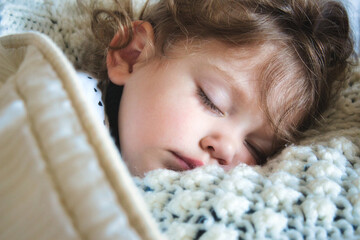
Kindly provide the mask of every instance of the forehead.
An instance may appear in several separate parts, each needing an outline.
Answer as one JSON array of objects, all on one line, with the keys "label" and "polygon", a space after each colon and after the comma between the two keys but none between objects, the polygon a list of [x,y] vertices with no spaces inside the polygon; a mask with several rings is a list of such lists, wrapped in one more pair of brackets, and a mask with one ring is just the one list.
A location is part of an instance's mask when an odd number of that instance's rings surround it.
[{"label": "forehead", "polygon": [[[281,61],[274,62],[277,54],[278,54],[280,46],[272,43],[263,43],[241,46],[230,46],[215,40],[204,40],[200,41],[182,41],[178,43],[168,52],[167,56],[174,57],[185,57],[192,56],[196,59],[205,62],[210,62],[219,69],[227,72],[232,69],[233,71],[250,72],[259,77],[256,78],[265,77],[265,72],[269,74],[270,66],[279,65],[276,67],[280,69]],[[291,70],[286,72],[291,73]]]},{"label": "forehead", "polygon": [[[278,42],[260,42],[255,44],[240,46],[230,46],[215,40],[201,40],[196,41],[182,41],[177,43],[168,53],[170,57],[174,56],[175,58],[192,56],[200,62],[210,64],[216,68],[214,69],[225,73],[231,76],[238,72],[245,74],[251,74],[252,84],[259,84],[259,101],[263,108],[267,108],[273,112],[274,117],[282,112],[281,104],[290,101],[297,93],[298,88],[296,82],[302,82],[304,75],[296,59],[285,44]],[[242,80],[234,78],[235,83]],[[285,90],[284,94],[280,94],[281,90]]]}]

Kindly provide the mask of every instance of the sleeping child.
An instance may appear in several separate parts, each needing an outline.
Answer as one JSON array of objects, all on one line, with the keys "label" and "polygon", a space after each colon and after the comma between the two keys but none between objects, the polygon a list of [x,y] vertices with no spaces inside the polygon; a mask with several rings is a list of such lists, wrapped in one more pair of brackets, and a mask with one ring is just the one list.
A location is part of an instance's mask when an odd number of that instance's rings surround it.
[{"label": "sleeping child", "polygon": [[323,0],[240,0],[161,0],[154,3],[147,3],[138,18],[134,19],[130,2],[121,1],[116,11],[97,9],[92,12],[92,31],[96,40],[83,58],[86,63],[83,68],[98,80],[103,97],[111,133],[132,175],[142,176],[148,171],[161,168],[183,171],[210,164],[216,164],[228,170],[240,164],[263,165],[287,144],[298,141],[306,129],[318,122],[345,80],[353,50],[353,45],[346,11],[339,2]]}]

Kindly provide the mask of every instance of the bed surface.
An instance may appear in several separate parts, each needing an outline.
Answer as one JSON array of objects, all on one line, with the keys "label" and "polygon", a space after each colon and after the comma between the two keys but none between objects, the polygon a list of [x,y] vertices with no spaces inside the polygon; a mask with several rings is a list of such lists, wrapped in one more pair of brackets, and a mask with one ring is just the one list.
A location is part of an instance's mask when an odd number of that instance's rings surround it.
[{"label": "bed surface", "polygon": [[[52,163],[38,161],[45,156],[33,149],[38,149],[37,142],[18,136],[29,131],[39,137],[45,126],[42,122],[37,125],[22,126],[22,121],[28,120],[28,107],[20,102],[13,104],[8,79],[19,66],[9,67],[6,56],[1,62],[0,110],[0,161],[6,161],[8,165],[1,164],[0,179],[8,179],[8,184],[0,180],[0,214],[7,217],[0,218],[0,239],[9,239],[8,236],[17,236],[11,239],[27,239],[23,233],[35,233],[45,238],[52,235],[45,230],[50,220],[44,216],[37,224],[27,225],[33,221],[30,217],[21,218],[23,209],[31,209],[32,205],[44,201],[43,206],[59,215],[69,225],[54,225],[53,232],[67,232],[70,239],[96,238],[102,234],[122,239],[128,238],[105,233],[121,229],[134,238],[158,239],[163,237],[158,230],[168,239],[356,239],[360,237],[360,67],[355,66],[347,85],[334,104],[324,115],[321,125],[308,131],[305,138],[300,144],[289,146],[264,167],[239,166],[227,173],[217,166],[209,166],[182,173],[166,170],[151,171],[144,179],[130,177],[108,135],[104,130],[91,132],[99,127],[97,123],[89,123],[84,116],[86,108],[78,112],[79,101],[85,101],[81,96],[77,99],[64,97],[60,92],[76,94],[76,88],[62,87],[46,80],[40,90],[58,88],[60,98],[67,100],[59,106],[66,107],[61,116],[70,119],[76,118],[79,125],[70,124],[67,133],[71,141],[84,141],[87,154],[93,154],[91,158],[81,158],[81,154],[75,152],[71,159],[75,166],[89,166],[90,173],[100,178],[108,194],[96,184],[85,181],[87,175],[79,168],[69,168],[74,180],[58,176],[55,182],[48,171],[59,172],[66,152],[54,148],[53,156],[59,160]],[[65,54],[68,67],[59,69],[67,74],[73,74],[74,70],[70,63],[81,67],[80,57],[89,29],[89,23],[82,12],[75,8],[75,0],[56,1],[44,0],[31,1],[13,0],[0,3],[0,35],[29,31],[37,31],[46,35],[58,51]],[[78,201],[67,200],[63,197],[55,197],[61,184],[70,188],[81,186],[88,190],[72,196]],[[124,219],[116,221],[119,225],[98,221],[95,216],[103,216],[101,206],[108,206],[109,219]],[[23,162],[30,153],[37,167],[33,170]],[[25,74],[28,80],[16,80],[18,88],[27,88],[31,75]],[[34,99],[47,106],[50,102],[36,94],[28,100]],[[107,148],[97,149],[100,142],[110,143],[110,155]],[[42,174],[43,178],[34,184],[34,171]],[[63,136],[53,127],[48,127],[56,137]],[[43,144],[50,144],[49,134],[44,134]],[[100,1],[105,7],[112,8],[111,1]],[[36,113],[41,109],[46,113],[47,109],[31,105]],[[24,59],[25,54],[17,56],[9,54],[16,60]],[[14,91],[22,101],[24,94],[19,90]],[[23,196],[31,195],[31,201],[21,201]],[[16,201],[11,198],[10,193],[19,193]],[[11,155],[16,155],[17,162],[7,160]],[[108,201],[97,201],[104,195],[108,196]],[[13,123],[20,118],[17,127],[9,128]],[[137,186],[135,193],[125,186],[133,186]],[[53,121],[54,126],[61,126],[62,122]],[[129,193],[126,203],[120,200]],[[87,202],[88,192],[94,192]],[[87,211],[99,207],[95,212]],[[27,110],[21,115],[21,108]],[[101,160],[104,154],[107,161]],[[87,118],[92,122],[91,114]],[[146,220],[141,220],[142,213]],[[89,7],[92,0],[88,0]]]}]

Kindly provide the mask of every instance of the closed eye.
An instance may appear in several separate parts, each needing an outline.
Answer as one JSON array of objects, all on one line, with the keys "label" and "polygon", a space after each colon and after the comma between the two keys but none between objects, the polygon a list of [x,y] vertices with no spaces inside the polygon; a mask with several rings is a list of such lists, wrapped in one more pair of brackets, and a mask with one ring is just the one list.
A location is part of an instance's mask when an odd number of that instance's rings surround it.
[{"label": "closed eye", "polygon": [[244,143],[246,147],[249,151],[252,156],[253,156],[255,160],[257,165],[264,165],[266,163],[267,159],[267,157],[265,153],[261,150],[256,147],[252,144],[247,141],[244,142]]},{"label": "closed eye", "polygon": [[199,87],[198,86],[197,92],[198,96],[199,96],[202,102],[205,106],[206,107],[213,112],[221,116],[224,116],[224,113],[211,101],[203,90]]}]

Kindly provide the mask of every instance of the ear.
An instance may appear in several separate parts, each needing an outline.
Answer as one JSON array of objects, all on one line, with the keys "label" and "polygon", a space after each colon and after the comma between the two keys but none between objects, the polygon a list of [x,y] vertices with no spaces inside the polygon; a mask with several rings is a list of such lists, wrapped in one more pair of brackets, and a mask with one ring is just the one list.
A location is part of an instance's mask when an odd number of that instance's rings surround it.
[{"label": "ear", "polygon": [[116,47],[118,43],[122,41],[121,36],[123,36],[120,32],[116,33],[111,42],[106,59],[107,68],[109,77],[111,81],[115,84],[120,85],[124,85],[127,80],[135,69],[134,66],[138,63],[142,62],[151,57],[154,53],[154,35],[152,26],[149,22],[141,21],[133,21],[133,38],[131,42],[125,48],[115,49],[110,47]]}]

